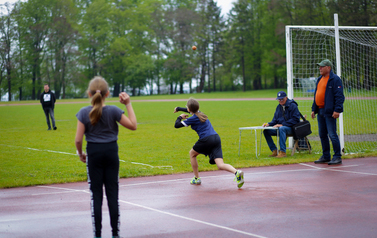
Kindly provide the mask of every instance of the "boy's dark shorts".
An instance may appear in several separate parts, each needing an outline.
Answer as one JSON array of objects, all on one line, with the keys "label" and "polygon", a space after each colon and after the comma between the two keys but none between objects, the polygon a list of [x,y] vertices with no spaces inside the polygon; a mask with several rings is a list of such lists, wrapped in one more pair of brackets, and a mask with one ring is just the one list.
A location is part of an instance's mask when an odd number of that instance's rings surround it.
[{"label": "boy's dark shorts", "polygon": [[193,147],[194,148],[192,149],[201,154],[204,154],[205,156],[209,156],[209,163],[212,164],[216,164],[215,161],[216,158],[223,158],[221,143],[221,140],[218,134],[216,134],[198,140]]}]

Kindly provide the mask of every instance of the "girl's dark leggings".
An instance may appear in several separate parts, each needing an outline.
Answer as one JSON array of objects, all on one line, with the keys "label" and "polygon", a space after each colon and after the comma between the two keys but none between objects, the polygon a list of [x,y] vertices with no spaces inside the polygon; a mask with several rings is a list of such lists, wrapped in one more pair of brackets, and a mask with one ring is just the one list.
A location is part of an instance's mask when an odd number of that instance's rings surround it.
[{"label": "girl's dark leggings", "polygon": [[110,217],[110,221],[112,229],[112,236],[118,236],[119,232],[120,221],[119,204],[118,200],[119,194],[119,167],[118,146],[116,141],[109,143],[87,143],[87,163],[88,181],[91,194],[91,208],[93,228],[95,237],[101,237],[101,231],[103,191],[103,186],[104,184],[107,199]]}]

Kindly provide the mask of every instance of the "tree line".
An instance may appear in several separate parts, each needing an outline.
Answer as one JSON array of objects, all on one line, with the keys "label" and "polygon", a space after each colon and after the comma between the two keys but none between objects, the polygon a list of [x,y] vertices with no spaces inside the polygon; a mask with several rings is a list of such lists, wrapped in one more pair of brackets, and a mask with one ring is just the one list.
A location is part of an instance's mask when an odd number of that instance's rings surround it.
[{"label": "tree line", "polygon": [[[221,9],[214,0],[29,0],[0,5],[0,96],[8,94],[8,100],[35,100],[42,91],[44,83],[48,83],[58,98],[70,98],[83,97],[89,80],[97,75],[102,75],[109,83],[114,97],[122,91],[127,91],[133,96],[143,94],[167,94],[240,90],[253,90],[286,87],[286,78],[285,25],[333,25],[333,13],[339,13],[339,25],[356,26],[377,26],[377,3],[373,0],[240,0],[235,1],[229,13],[225,16],[221,14]],[[197,45],[197,50],[191,50],[192,45]]]}]

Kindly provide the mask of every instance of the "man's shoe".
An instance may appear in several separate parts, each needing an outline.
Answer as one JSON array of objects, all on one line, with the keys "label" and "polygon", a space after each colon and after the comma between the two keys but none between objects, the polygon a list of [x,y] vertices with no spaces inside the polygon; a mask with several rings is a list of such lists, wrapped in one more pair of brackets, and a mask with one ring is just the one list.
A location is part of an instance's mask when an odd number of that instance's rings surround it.
[{"label": "man's shoe", "polygon": [[58,128],[56,127],[52,128],[55,130]]},{"label": "man's shoe", "polygon": [[282,158],[287,156],[286,153],[286,152],[279,151],[279,154],[275,157],[278,158]]},{"label": "man's shoe", "polygon": [[51,128],[46,129],[49,130],[51,130]]},{"label": "man's shoe", "polygon": [[274,150],[271,155],[268,156],[270,157],[276,157],[278,155],[277,150]]},{"label": "man's shoe", "polygon": [[331,162],[330,161],[330,159],[326,159],[322,156],[317,160],[313,162],[316,164],[323,164]]},{"label": "man's shoe", "polygon": [[340,158],[334,158],[327,164],[329,165],[333,165],[342,164],[342,159]]}]

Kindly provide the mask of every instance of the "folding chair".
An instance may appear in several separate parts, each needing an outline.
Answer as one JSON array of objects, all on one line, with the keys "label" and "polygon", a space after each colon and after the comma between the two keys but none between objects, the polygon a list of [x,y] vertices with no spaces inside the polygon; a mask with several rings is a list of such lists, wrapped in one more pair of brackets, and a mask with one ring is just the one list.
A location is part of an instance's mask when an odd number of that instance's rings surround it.
[{"label": "folding chair", "polygon": [[[306,136],[305,138],[304,136],[306,147],[302,147],[299,143],[300,140],[298,139],[294,139],[294,144],[292,149],[291,156],[293,156],[296,150],[300,152],[302,150],[308,150],[310,155],[311,153],[311,146]],[[293,137],[293,135],[287,135],[287,139],[289,137]]]}]

